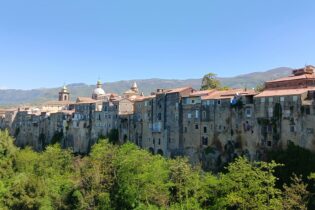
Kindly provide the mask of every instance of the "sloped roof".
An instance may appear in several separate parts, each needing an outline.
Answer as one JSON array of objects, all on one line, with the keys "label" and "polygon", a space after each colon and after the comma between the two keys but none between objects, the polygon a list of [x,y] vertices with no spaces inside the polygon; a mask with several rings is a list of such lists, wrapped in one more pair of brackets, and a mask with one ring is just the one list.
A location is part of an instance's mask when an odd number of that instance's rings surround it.
[{"label": "sloped roof", "polygon": [[68,101],[59,101],[55,100],[57,101],[48,101],[43,103],[43,105],[68,105],[74,102]]},{"label": "sloped roof", "polygon": [[296,95],[300,95],[306,92],[311,90],[315,90],[315,87],[310,87],[312,88],[304,88],[292,89],[288,89],[270,90],[266,90],[262,92],[255,96],[253,97],[266,97],[279,96]]},{"label": "sloped roof", "polygon": [[93,99],[92,98],[86,97],[78,97],[76,101],[76,104],[93,103],[96,103],[98,101]]},{"label": "sloped roof", "polygon": [[212,92],[205,96],[201,96],[202,100],[215,99],[224,99],[233,98],[236,94],[243,95],[255,95],[258,93],[253,90],[235,89],[231,89],[229,90],[217,90]]},{"label": "sloped roof", "polygon": [[174,93],[179,93],[188,89],[192,89],[192,87],[178,87],[180,88],[169,89],[165,91],[167,94]]},{"label": "sloped roof", "polygon": [[297,80],[308,79],[315,79],[315,75],[313,74],[304,74],[300,75],[296,75],[298,76],[293,75],[286,77],[281,78],[265,82],[268,83],[278,82],[287,81]]}]

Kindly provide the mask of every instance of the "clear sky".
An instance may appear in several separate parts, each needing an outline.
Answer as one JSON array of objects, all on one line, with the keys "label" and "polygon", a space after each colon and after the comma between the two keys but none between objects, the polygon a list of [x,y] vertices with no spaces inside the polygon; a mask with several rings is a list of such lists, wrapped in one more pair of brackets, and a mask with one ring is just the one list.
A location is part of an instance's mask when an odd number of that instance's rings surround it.
[{"label": "clear sky", "polygon": [[214,72],[221,76],[231,76],[256,71],[261,71],[281,66],[300,67],[306,64],[315,64],[315,0],[163,0],[19,0],[0,0],[0,88],[15,88],[28,89],[42,87],[56,87],[68,83],[82,82],[93,85],[99,77],[105,82],[130,79],[163,78],[175,79],[198,78],[209,72]]}]

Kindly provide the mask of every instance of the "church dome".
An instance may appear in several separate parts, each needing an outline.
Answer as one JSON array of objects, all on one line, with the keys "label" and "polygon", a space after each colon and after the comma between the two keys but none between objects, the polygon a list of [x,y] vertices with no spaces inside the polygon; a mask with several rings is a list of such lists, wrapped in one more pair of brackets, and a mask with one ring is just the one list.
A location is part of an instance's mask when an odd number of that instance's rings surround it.
[{"label": "church dome", "polygon": [[93,95],[96,96],[95,98],[98,98],[96,97],[98,96],[102,96],[106,94],[102,87],[102,83],[99,79],[99,81],[97,81],[97,85],[95,86],[97,86],[95,90],[94,88]]},{"label": "church dome", "polygon": [[93,94],[98,95],[105,95],[105,91],[101,88],[96,88],[95,90],[94,88]]}]

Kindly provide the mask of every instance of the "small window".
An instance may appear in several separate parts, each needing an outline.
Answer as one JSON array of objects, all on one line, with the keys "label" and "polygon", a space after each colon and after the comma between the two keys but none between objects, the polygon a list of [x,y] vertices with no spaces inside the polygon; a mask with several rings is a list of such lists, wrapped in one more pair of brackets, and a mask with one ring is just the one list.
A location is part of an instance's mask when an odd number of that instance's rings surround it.
[{"label": "small window", "polygon": [[305,113],[308,115],[310,115],[310,106],[306,106],[305,109]]},{"label": "small window", "polygon": [[273,97],[269,97],[268,99],[269,103],[272,103],[273,101]]},{"label": "small window", "polygon": [[218,100],[217,103],[219,106],[221,104],[221,100]]},{"label": "small window", "polygon": [[191,117],[191,112],[190,114],[189,112],[187,117],[190,119]]},{"label": "small window", "polygon": [[158,145],[162,144],[161,143],[161,140],[159,138],[158,140]]},{"label": "small window", "polygon": [[260,103],[265,103],[265,98],[263,96],[260,101],[262,102]]},{"label": "small window", "polygon": [[203,128],[203,132],[206,133],[207,133],[207,127],[205,125]]},{"label": "small window", "polygon": [[268,133],[272,133],[272,125],[269,124],[267,127],[267,129]]},{"label": "small window", "polygon": [[195,118],[198,119],[199,117],[199,110],[196,110],[195,113]]},{"label": "small window", "polygon": [[195,129],[199,129],[199,125],[197,124],[195,124]]},{"label": "small window", "polygon": [[247,117],[251,117],[251,110],[252,109],[248,108],[246,110],[246,115]]},{"label": "small window", "polygon": [[202,113],[203,119],[206,119],[206,111],[203,111]]},{"label": "small window", "polygon": [[274,108],[270,107],[268,109],[268,115],[269,117],[273,117],[273,109]]},{"label": "small window", "polygon": [[195,104],[195,100],[191,100],[191,103],[194,104]]},{"label": "small window", "polygon": [[204,146],[208,145],[208,137],[202,137],[202,145],[206,145]]},{"label": "small window", "polygon": [[296,126],[292,125],[290,127],[290,132],[294,133],[295,131],[295,127]]},{"label": "small window", "polygon": [[293,96],[293,101],[295,101],[295,103],[298,99],[298,97],[297,96]]},{"label": "small window", "polygon": [[267,141],[267,146],[270,147],[272,146],[271,141]]},{"label": "small window", "polygon": [[187,127],[184,127],[184,132],[187,133]]},{"label": "small window", "polygon": [[285,101],[285,97],[280,97],[280,102],[284,102]]}]

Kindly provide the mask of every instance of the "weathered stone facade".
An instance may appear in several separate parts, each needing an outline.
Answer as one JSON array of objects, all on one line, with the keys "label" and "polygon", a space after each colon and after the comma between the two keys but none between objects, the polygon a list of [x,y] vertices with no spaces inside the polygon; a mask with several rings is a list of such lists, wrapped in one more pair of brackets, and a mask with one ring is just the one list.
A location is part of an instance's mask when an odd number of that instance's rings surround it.
[{"label": "weathered stone facade", "polygon": [[245,155],[252,159],[263,159],[266,152],[271,149],[285,148],[289,141],[315,152],[315,106],[314,102],[315,94],[315,84],[314,67],[308,66],[304,68],[295,70],[292,76],[267,82],[265,90],[259,93],[252,90],[235,89],[227,90],[215,90],[197,91],[189,87],[163,90],[159,89],[150,96],[144,96],[140,94],[136,83],[121,97],[115,94],[105,94],[99,81],[91,98],[80,97],[74,102],[69,102],[69,93],[63,89],[60,93],[59,102],[46,104],[39,109],[33,109],[5,112],[1,114],[1,128],[9,127],[19,146],[31,146],[37,150],[41,150],[48,144],[59,142],[64,148],[70,148],[76,153],[87,153],[92,145],[102,136],[108,136],[113,129],[118,129],[119,141],[123,143],[129,140],[153,153],[171,157],[182,155],[188,156],[190,161],[194,164],[202,164],[204,168],[215,170],[238,155]]}]

